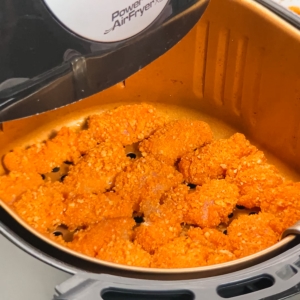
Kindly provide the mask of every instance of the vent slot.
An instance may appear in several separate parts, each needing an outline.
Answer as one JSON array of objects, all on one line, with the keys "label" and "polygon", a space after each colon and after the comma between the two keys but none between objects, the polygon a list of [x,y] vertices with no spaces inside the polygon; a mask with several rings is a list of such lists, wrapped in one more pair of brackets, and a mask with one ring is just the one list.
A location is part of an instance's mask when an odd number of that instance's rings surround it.
[{"label": "vent slot", "polygon": [[274,282],[275,282],[274,278],[267,274],[251,278],[241,281],[231,283],[218,287],[217,291],[218,295],[222,297],[223,298],[231,298],[248,294],[262,290],[270,287],[273,286]]},{"label": "vent slot", "polygon": [[140,300],[194,300],[195,296],[192,292],[188,291],[141,291],[122,289],[107,289],[103,291],[101,295],[102,299],[107,300],[133,300],[131,299]]}]

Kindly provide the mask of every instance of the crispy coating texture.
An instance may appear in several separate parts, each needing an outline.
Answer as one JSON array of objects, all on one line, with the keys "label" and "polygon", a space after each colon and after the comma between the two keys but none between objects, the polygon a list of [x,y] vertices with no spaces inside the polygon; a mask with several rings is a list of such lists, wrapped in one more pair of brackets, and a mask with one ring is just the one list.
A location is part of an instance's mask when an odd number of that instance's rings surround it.
[{"label": "crispy coating texture", "polygon": [[171,166],[165,164],[149,156],[149,157],[138,159],[126,167],[124,171],[118,174],[116,178],[114,190],[119,194],[125,198],[130,194],[130,200],[133,204],[135,210],[139,212],[139,205],[147,207],[156,203],[158,203],[163,193],[166,191],[182,182],[182,175]]},{"label": "crispy coating texture", "polygon": [[163,194],[160,201],[162,204],[155,200],[154,201],[142,202],[141,210],[143,210],[145,222],[143,223],[135,229],[135,242],[141,245],[143,249],[152,254],[161,246],[179,236],[182,232],[182,228],[180,224],[183,222],[183,217],[185,212],[185,208],[182,204],[184,201],[185,197],[188,193],[189,189],[185,184],[181,184],[173,188]]},{"label": "crispy coating texture", "polygon": [[276,187],[264,191],[261,203],[261,210],[264,212],[273,214],[281,220],[283,224],[283,228],[287,228],[291,226],[300,220],[300,182],[295,183],[293,182],[286,182]]},{"label": "crispy coating texture", "polygon": [[[57,243],[88,256],[115,263],[133,266],[165,268],[182,268],[204,266],[226,262],[258,252],[276,243],[284,229],[292,225],[300,219],[300,183],[285,182],[275,167],[268,164],[264,154],[255,147],[242,134],[236,133],[228,139],[213,141],[213,134],[207,123],[195,120],[178,120],[170,122],[150,104],[120,106],[114,110],[88,117],[88,130],[77,131],[66,127],[61,128],[54,138],[27,148],[18,148],[4,156],[4,165],[10,172],[0,178],[0,200],[8,203],[25,222]],[[256,215],[241,215],[227,226],[228,235],[221,233],[216,227],[228,225],[229,217],[237,204],[250,208],[261,206],[261,212]],[[129,159],[125,153],[125,146],[142,152],[137,159]],[[65,227],[71,232],[72,242],[64,236],[56,236],[52,233],[60,229]],[[135,223],[133,216],[141,216],[145,220],[140,224]],[[190,189],[187,183],[199,185]],[[61,168],[52,171],[56,166]]]},{"label": "crispy coating texture", "polygon": [[152,155],[157,159],[169,164],[174,164],[179,157],[180,159],[183,155],[212,141],[213,137],[213,134],[208,124],[204,122],[195,120],[194,121],[188,120],[177,120],[169,123],[165,126],[158,130],[151,136],[140,143],[139,149],[142,153],[143,156]]},{"label": "crispy coating texture", "polygon": [[68,247],[74,250],[92,257],[96,257],[101,249],[106,245],[119,238],[125,240],[131,241],[133,237],[133,228],[136,224],[132,218],[111,218],[113,219],[103,220],[96,224],[90,226],[85,230],[81,230],[75,233],[74,237],[72,242],[68,243]]},{"label": "crispy coating texture", "polygon": [[234,249],[234,253],[238,259],[239,258],[247,256],[253,254],[271,246],[276,243],[279,239],[280,235],[277,231],[281,226],[280,222],[274,215],[266,213],[260,213],[256,215],[245,215],[239,216],[239,218],[232,221],[232,222],[227,229],[229,239]]},{"label": "crispy coating texture", "polygon": [[131,203],[123,199],[117,194],[110,192],[105,193],[97,195],[88,193],[86,194],[69,194],[67,199],[64,204],[65,204],[64,215],[63,223],[72,231],[78,228],[84,227],[98,222],[104,219],[117,218],[128,218],[132,217],[133,212]]},{"label": "crispy coating texture", "polygon": [[233,248],[228,237],[219,231],[215,229],[209,228],[205,228],[202,230],[199,228],[192,228],[188,230],[187,235],[194,241],[199,241],[202,245],[207,247],[211,250],[209,253],[207,260],[207,265],[217,264],[227,262],[236,259],[236,257],[233,253]]},{"label": "crispy coating texture", "polygon": [[64,202],[65,201],[69,191],[59,182],[51,183],[48,182],[33,190],[29,190],[22,194],[21,198],[13,203],[13,207],[19,215],[25,221],[34,228],[39,231],[43,233],[47,233],[47,232],[55,229],[56,227],[64,222],[64,211],[65,207]]},{"label": "crispy coating texture", "polygon": [[143,250],[141,246],[135,243],[133,243],[127,240],[117,239],[106,245],[98,252],[97,258],[107,261],[120,264],[132,266],[145,267],[149,267],[151,262],[151,256],[147,251]]},{"label": "crispy coating texture", "polygon": [[71,129],[66,127],[62,127],[54,138],[46,141],[45,143],[35,144],[26,149],[19,147],[16,148],[5,156],[3,162],[6,168],[11,171],[28,172],[35,172],[41,174],[49,173],[54,168],[60,166],[65,161],[76,162],[82,154],[84,154],[90,147],[94,147],[96,145],[96,141],[85,131],[78,133]]},{"label": "crispy coating texture", "polygon": [[179,169],[187,182],[199,185],[206,183],[213,179],[221,179],[225,178],[227,169],[239,159],[256,152],[257,148],[250,144],[243,134],[237,133],[227,139],[223,139],[217,140],[195,151],[183,156],[179,164]]},{"label": "crispy coating texture", "polygon": [[114,193],[110,192],[98,195],[90,194],[75,194],[71,188],[59,182],[52,183],[48,182],[36,189],[25,192],[13,205],[14,208],[21,217],[37,230],[44,233],[53,231],[58,226],[62,224],[68,227],[70,231],[102,221],[100,220],[111,218],[126,217],[130,218],[132,215],[132,206],[130,202],[126,202],[119,196]]},{"label": "crispy coating texture", "polygon": [[99,193],[109,189],[113,186],[116,175],[124,169],[130,163],[130,159],[126,157],[124,148],[121,143],[104,142],[87,152],[87,154],[81,158],[75,166],[71,166],[68,174],[64,181],[65,184],[73,188],[78,193]]},{"label": "crispy coating texture", "polygon": [[195,192],[188,194],[185,198],[185,205],[187,206],[186,210],[187,212],[184,218],[184,221],[189,224],[194,224],[199,226],[203,228],[206,227],[213,227],[217,226],[221,223],[228,223],[228,216],[233,210],[238,200],[239,193],[236,185],[229,183],[225,180],[213,180],[208,183],[200,187],[197,187]]},{"label": "crispy coating texture", "polygon": [[171,223],[168,219],[160,218],[156,218],[156,220],[152,220],[148,219],[143,223],[135,229],[135,242],[142,246],[143,249],[152,254],[157,250],[157,248],[179,236],[182,230],[180,224],[181,223]]},{"label": "crispy coating texture", "polygon": [[276,187],[283,183],[283,179],[278,170],[272,165],[266,163],[266,159],[262,151],[255,152],[256,153],[243,158],[236,163],[227,173],[226,180],[235,184],[238,186],[241,197],[239,199],[237,204],[249,208],[259,207],[261,205],[261,201],[262,195],[266,189]]},{"label": "crispy coating texture", "polygon": [[187,232],[187,236],[184,236],[176,238],[170,242],[163,245],[156,251],[152,257],[151,267],[162,268],[180,268],[204,266],[230,261],[236,258],[234,254],[231,251],[231,245],[227,236],[226,236],[214,229],[206,229],[202,230],[199,228],[192,228]]},{"label": "crispy coating texture", "polygon": [[8,175],[0,176],[0,200],[1,200],[9,204],[11,204],[18,199],[21,194],[25,192],[29,189],[34,189],[44,183],[40,174],[34,173],[27,173],[12,171]]},{"label": "crispy coating texture", "polygon": [[227,235],[224,234],[218,230],[213,228],[204,228],[202,229],[198,227],[191,227],[187,232],[187,236],[191,238],[194,241],[198,241],[202,243],[203,245],[216,250],[224,250],[231,251],[234,249],[233,248]]},{"label": "crispy coating texture", "polygon": [[180,223],[184,222],[184,216],[186,215],[187,211],[187,206],[185,201],[185,197],[187,196],[190,191],[189,187],[185,184],[181,184],[177,186],[164,193],[159,201],[163,204],[159,206],[159,210],[160,216],[169,220],[172,220],[173,224],[175,222],[180,222]]},{"label": "crispy coating texture", "polygon": [[186,268],[202,266],[206,266],[210,250],[209,248],[202,245],[198,242],[194,241],[188,237],[179,237],[166,244],[162,246],[156,251],[152,257],[151,267],[156,268]]},{"label": "crispy coating texture", "polygon": [[129,145],[140,141],[148,137],[156,130],[165,125],[168,120],[167,117],[159,113],[153,106],[146,104],[136,104],[134,105],[127,105],[118,107],[114,110],[105,112],[99,115],[94,115],[90,116],[88,122],[89,130],[95,139],[99,142],[109,141],[122,143],[124,145]]}]

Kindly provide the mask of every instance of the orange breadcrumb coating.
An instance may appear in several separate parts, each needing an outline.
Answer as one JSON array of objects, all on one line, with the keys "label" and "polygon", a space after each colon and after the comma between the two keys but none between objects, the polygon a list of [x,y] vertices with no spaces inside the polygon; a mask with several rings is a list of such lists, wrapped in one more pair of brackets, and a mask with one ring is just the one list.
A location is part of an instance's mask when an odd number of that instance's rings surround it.
[{"label": "orange breadcrumb coating", "polygon": [[105,245],[97,254],[97,258],[107,261],[120,264],[132,266],[145,267],[149,267],[151,262],[151,256],[149,253],[142,249],[140,245],[131,242],[127,240],[121,239],[117,239]]},{"label": "orange breadcrumb coating", "polygon": [[113,185],[116,175],[120,172],[130,163],[130,159],[126,157],[124,147],[119,143],[105,142],[90,150],[86,155],[81,158],[75,166],[71,166],[68,174],[64,181],[65,184],[73,188],[78,193],[99,193],[111,188]]},{"label": "orange breadcrumb coating", "polygon": [[223,250],[232,251],[233,249],[229,240],[228,236],[224,234],[218,230],[213,228],[204,228],[202,229],[198,227],[191,227],[187,232],[187,236],[191,238],[194,241],[198,241],[202,243],[203,245],[216,250]]},{"label": "orange breadcrumb coating", "polygon": [[1,200],[11,205],[15,200],[17,200],[20,195],[29,189],[37,188],[37,187],[44,183],[40,174],[34,173],[25,173],[13,171],[8,174],[9,175],[0,176],[0,200]]},{"label": "orange breadcrumb coating", "polygon": [[280,226],[280,221],[276,219],[274,215],[266,213],[260,213],[256,215],[242,215],[238,217],[238,219],[233,220],[227,229],[228,235],[236,256],[238,258],[244,257],[253,254],[271,246],[279,240],[280,236],[276,231]]},{"label": "orange breadcrumb coating", "polygon": [[176,121],[172,121],[165,126],[158,130],[151,136],[140,143],[139,149],[142,153],[143,156],[152,155],[157,159],[170,164],[174,164],[177,159],[183,156],[183,155],[212,141],[213,135],[211,130],[208,124],[204,122],[195,120],[194,121],[188,120],[180,120]]},{"label": "orange breadcrumb coating", "polygon": [[160,218],[156,218],[156,220],[152,220],[146,219],[147,220],[135,229],[135,242],[142,246],[142,248],[151,254],[153,254],[158,247],[170,241],[179,236],[182,230],[180,224],[181,223],[171,223],[168,219]]},{"label": "orange breadcrumb coating", "polygon": [[36,172],[42,174],[48,173],[54,168],[60,166],[65,161],[76,162],[80,156],[86,152],[88,148],[93,147],[97,144],[86,131],[82,131],[78,134],[73,130],[66,127],[62,127],[54,138],[43,143],[33,145],[26,149],[19,147],[15,148],[13,152],[10,152],[5,156],[3,161],[6,168],[11,171],[30,172]]},{"label": "orange breadcrumb coating", "polygon": [[188,237],[179,237],[166,244],[162,246],[156,251],[152,257],[151,267],[156,268],[186,268],[193,267],[206,266],[208,257],[210,252],[209,248],[196,241],[196,242]]},{"label": "orange breadcrumb coating", "polygon": [[184,216],[187,212],[187,207],[185,204],[185,198],[189,192],[190,190],[188,186],[184,184],[181,184],[177,186],[164,193],[161,198],[160,201],[162,204],[159,208],[160,215],[169,220],[172,220],[172,222],[183,222],[184,218]]},{"label": "orange breadcrumb coating", "polygon": [[217,226],[221,223],[228,223],[228,216],[233,210],[238,200],[239,195],[237,186],[233,184],[229,183],[225,180],[213,180],[206,184],[201,187],[197,187],[195,192],[188,194],[185,198],[185,205],[187,206],[186,210],[187,212],[184,218],[184,221],[189,224],[195,224],[201,227],[213,227]]},{"label": "orange breadcrumb coating", "polygon": [[68,243],[68,247],[74,250],[92,257],[96,257],[101,249],[106,245],[119,238],[126,240],[131,241],[133,237],[133,228],[136,224],[132,218],[111,218],[113,219],[103,220],[96,224],[90,226],[85,230],[81,230],[75,233],[72,242]]},{"label": "orange breadcrumb coating", "polygon": [[[226,262],[255,253],[276,243],[284,229],[292,225],[300,219],[300,183],[285,182],[275,167],[268,164],[264,154],[246,140],[244,135],[237,133],[227,139],[213,141],[212,131],[206,123],[194,120],[178,120],[170,122],[150,104],[122,106],[114,110],[91,116],[88,120],[88,129],[79,131],[64,127],[60,129],[55,137],[26,149],[16,148],[4,157],[4,165],[11,172],[0,177],[0,200],[9,204],[24,221],[59,244],[89,256],[111,262],[133,266],[165,268],[182,268],[204,266]],[[250,208],[261,206],[261,212],[257,215],[241,215],[227,227],[228,235],[221,233],[215,226],[229,224],[229,216],[237,204]],[[139,147],[143,157],[132,160],[126,157],[125,146],[129,149]],[[137,225],[132,216],[142,216],[145,221]],[[198,184],[195,190],[184,183]],[[60,230],[63,236],[55,236],[52,232]],[[174,165],[180,159],[178,172]]]},{"label": "orange breadcrumb coating", "polygon": [[99,115],[94,115],[90,116],[88,121],[89,129],[95,139],[99,142],[109,141],[122,143],[124,145],[129,145],[142,140],[152,134],[156,130],[166,124],[167,120],[167,117],[160,114],[153,106],[146,104],[136,104],[134,105],[127,105],[118,107],[114,110],[105,112]]},{"label": "orange breadcrumb coating", "polygon": [[233,260],[237,257],[232,252],[232,248],[230,243],[228,237],[214,229],[206,229],[202,230],[199,228],[192,228],[187,233],[187,237],[184,236],[176,238],[170,242],[158,248],[152,257],[151,267],[162,268],[180,268],[204,266],[221,263]]},{"label": "orange breadcrumb coating", "polygon": [[201,185],[213,179],[221,179],[225,178],[227,169],[238,159],[256,152],[257,148],[251,145],[249,141],[246,140],[245,136],[239,133],[236,133],[228,139],[221,139],[213,142],[195,151],[183,156],[179,164],[179,170],[183,175],[185,180],[190,183]]},{"label": "orange breadcrumb coating", "polygon": [[65,207],[64,202],[67,196],[68,192],[64,186],[59,182],[52,183],[46,183],[38,188],[33,190],[29,190],[22,194],[21,198],[13,203],[13,207],[21,218],[34,228],[39,231],[45,233],[49,230],[54,230],[56,227],[64,222],[64,211]]},{"label": "orange breadcrumb coating", "polygon": [[233,183],[237,185],[239,189],[241,197],[239,199],[237,204],[250,208],[259,207],[261,203],[261,198],[264,191],[269,188],[275,187],[283,183],[283,179],[276,168],[272,165],[267,164],[264,154],[260,150],[256,153],[243,158],[236,163],[227,173],[226,180]]},{"label": "orange breadcrumb coating", "polygon": [[210,252],[207,259],[207,265],[217,264],[230,261],[236,259],[235,255],[233,253],[233,249],[230,242],[229,238],[218,230],[210,228],[205,228],[202,230],[199,228],[191,228],[186,234],[194,241],[199,241],[202,245],[210,248]]},{"label": "orange breadcrumb coating", "polygon": [[69,194],[68,198],[65,202],[64,220],[64,224],[72,231],[76,228],[86,226],[91,224],[96,223],[104,219],[115,218],[128,217],[128,218],[132,217],[132,206],[130,202],[126,201],[119,196],[111,192],[106,193],[97,195],[93,194],[79,194],[71,195]]},{"label": "orange breadcrumb coating", "polygon": [[126,167],[125,170],[117,175],[114,188],[116,192],[125,198],[129,196],[132,203],[133,203],[135,210],[139,210],[139,204],[147,206],[146,203],[154,201],[154,203],[158,203],[161,196],[166,191],[182,182],[182,175],[173,167],[158,161],[152,157],[138,159]]},{"label": "orange breadcrumb coating", "polygon": [[300,182],[295,183],[293,182],[286,182],[274,188],[269,189],[265,190],[262,198],[261,205],[261,209],[263,212],[272,213],[282,221],[284,229],[293,225],[300,220]]},{"label": "orange breadcrumb coating", "polygon": [[147,208],[145,201],[142,202],[141,209],[143,211],[145,222],[143,223],[135,229],[135,241],[143,247],[143,249],[152,254],[154,253],[157,248],[179,236],[181,234],[182,230],[180,223],[183,221],[184,207],[182,204],[184,197],[188,194],[189,188],[183,184],[180,185],[164,193],[161,199],[163,205],[156,201],[155,200],[153,205]]}]

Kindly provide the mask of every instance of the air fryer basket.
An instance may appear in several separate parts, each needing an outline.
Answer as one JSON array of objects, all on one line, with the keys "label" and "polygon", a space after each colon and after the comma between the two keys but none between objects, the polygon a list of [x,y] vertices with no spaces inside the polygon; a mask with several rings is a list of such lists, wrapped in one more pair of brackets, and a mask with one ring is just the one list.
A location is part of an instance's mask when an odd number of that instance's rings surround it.
[{"label": "air fryer basket", "polygon": [[[275,163],[283,174],[288,178],[299,180],[300,162],[300,127],[299,123],[300,103],[300,34],[297,29],[261,5],[250,0],[211,0],[206,12],[198,23],[180,42],[164,55],[126,80],[95,95],[78,102],[53,111],[23,119],[3,123],[0,135],[0,158],[17,145],[28,145],[43,140],[62,126],[81,123],[90,114],[127,103],[149,102],[175,116],[186,116],[202,119],[210,124],[217,138],[226,137],[237,131],[244,133],[253,143],[265,150],[271,163]],[[272,247],[254,255],[228,263],[207,267],[171,270],[152,269],[123,266],[92,259],[65,249],[37,233],[25,223],[6,205],[2,202],[0,231],[20,247],[42,260],[61,269],[74,273],[81,270],[99,273],[103,272],[131,277],[172,279],[179,278],[197,278],[218,275],[242,269],[260,263],[285,251],[298,243],[294,236],[289,236]],[[0,169],[0,173],[4,173],[5,169]]]}]

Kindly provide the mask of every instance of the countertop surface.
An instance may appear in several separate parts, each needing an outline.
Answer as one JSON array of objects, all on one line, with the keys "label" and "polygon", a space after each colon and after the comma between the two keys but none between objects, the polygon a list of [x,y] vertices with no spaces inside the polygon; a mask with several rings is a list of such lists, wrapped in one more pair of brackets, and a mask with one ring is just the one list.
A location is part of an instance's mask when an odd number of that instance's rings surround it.
[{"label": "countertop surface", "polygon": [[18,248],[4,237],[0,233],[0,296],[1,300],[52,300],[55,292],[55,286],[63,282],[72,276],[47,265],[32,257]]}]

